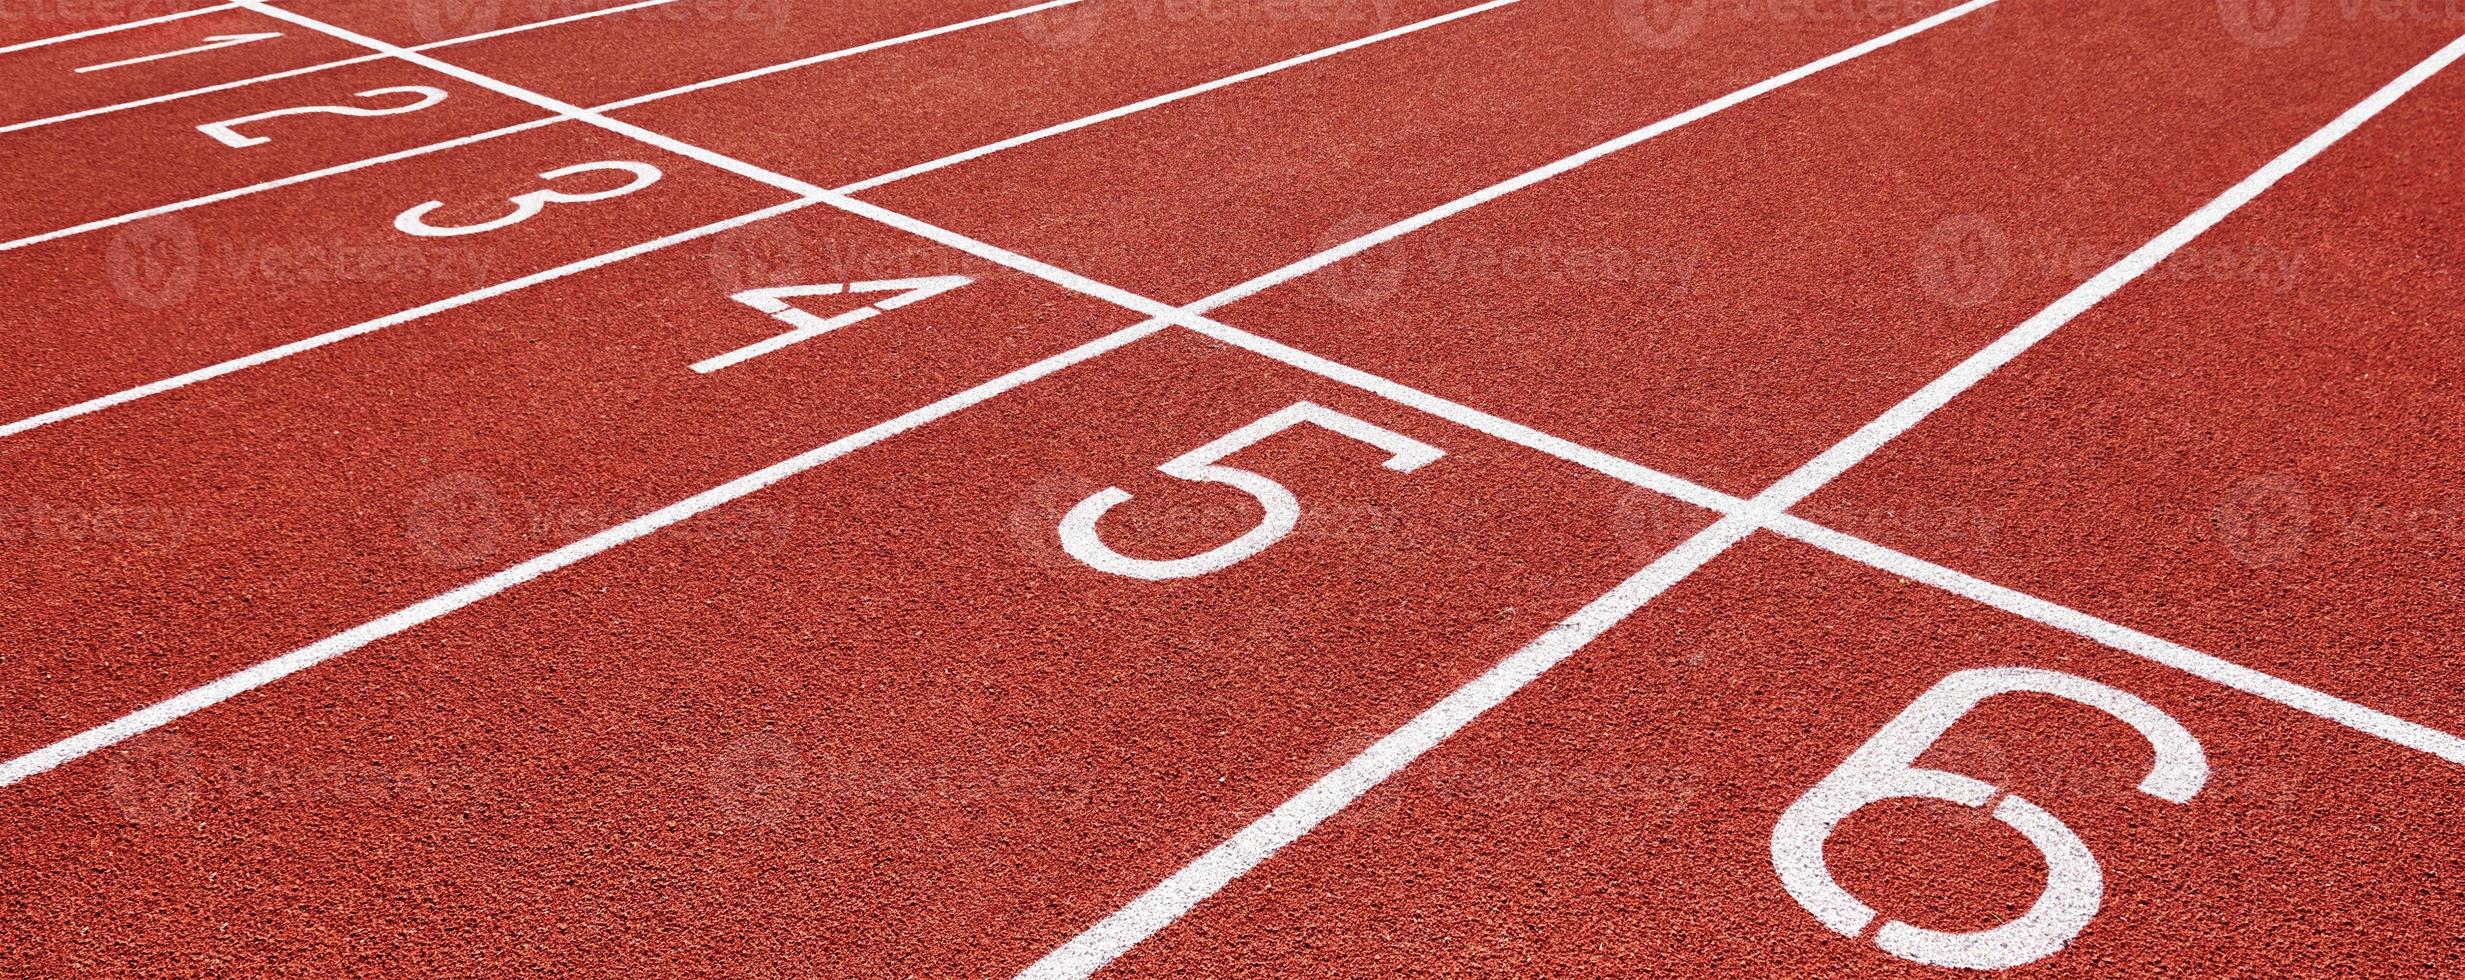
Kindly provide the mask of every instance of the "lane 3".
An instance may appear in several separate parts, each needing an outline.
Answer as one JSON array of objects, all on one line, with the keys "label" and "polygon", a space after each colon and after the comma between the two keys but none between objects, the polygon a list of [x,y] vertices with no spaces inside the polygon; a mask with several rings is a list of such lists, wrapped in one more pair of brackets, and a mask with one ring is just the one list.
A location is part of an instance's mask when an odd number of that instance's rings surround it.
[{"label": "lane 3", "polygon": [[[0,175],[0,190],[13,204],[0,218],[0,240],[17,239],[493,130],[544,116],[539,109],[413,66],[382,60],[101,116],[76,120],[7,136],[10,155],[24,164]],[[164,167],[164,154],[177,156],[181,166]]]},{"label": "lane 3", "polygon": [[[2321,18],[2289,43],[2262,47],[2239,40],[2212,5],[1995,5],[1987,22],[1954,21],[1222,309],[1225,322],[1732,493],[1754,493],[2094,272],[2026,281],[1989,296],[1968,290],[1965,231],[1983,214],[2018,235],[2044,230],[2098,251],[2136,246],[2404,70],[2448,38],[2424,23]],[[1572,78],[1617,50],[1566,8],[1523,7],[1483,31],[1439,32],[896,185],[866,196],[1025,252],[1070,255],[1090,274],[1179,300],[1208,294],[1603,138],[1691,103]],[[1481,74],[1460,67],[1549,42],[1570,50],[1564,84],[1536,84],[1522,63]],[[1371,138],[1391,148],[1393,164],[1359,167]],[[1709,23],[1682,49],[1691,65],[1717,30]],[[1519,109],[1507,120],[1449,108],[1460,104]],[[1293,107],[1355,114],[1303,124]],[[1596,113],[1589,129],[1544,123],[1576,113]],[[1428,90],[1403,76],[1458,80]],[[1068,183],[1027,178],[1028,172],[1073,174]]]},{"label": "lane 3", "polygon": [[[1147,339],[668,530],[10,789],[6,937],[37,964],[104,963],[139,972],[199,963],[330,968],[363,956],[444,973],[504,963],[543,969],[966,975],[1008,972],[1485,667],[1705,522],[1708,516],[1195,337],[1175,331]],[[1309,422],[1271,433],[1222,459],[1290,491],[1301,509],[1290,532],[1225,568],[1153,582],[1096,571],[1062,545],[1058,526],[1077,503],[1110,484],[1133,495],[1095,525],[1107,548],[1156,561],[1211,549],[1257,525],[1264,512],[1238,489],[1172,480],[1157,465],[1305,401],[1439,453],[1406,470],[1384,467],[1392,448]],[[150,879],[143,905],[125,900],[136,874]]]},{"label": "lane 3", "polygon": [[[2454,697],[2465,671],[2452,639],[2460,629],[2458,549],[2465,544],[2465,508],[2450,463],[2461,411],[2450,368],[2457,360],[2461,209],[2450,192],[2459,176],[2465,81],[2451,68],[2255,202],[1806,505],[1807,517],[2446,731],[2465,729],[2465,710]],[[2070,242],[2009,231],[1979,257],[1980,288],[2011,289],[2074,260],[2105,261]]]},{"label": "lane 3", "polygon": [[1317,4],[1196,4],[1114,1],[1067,7],[867,54],[678,95],[616,113],[620,118],[826,186],[838,187],[1343,43],[1477,5],[1471,0],[1331,0]]},{"label": "lane 3", "polygon": [[[789,195],[591,128],[560,124],[20,249],[0,257],[10,268],[36,270],[1,316],[0,351],[22,369],[0,383],[0,413],[14,423],[375,318],[780,203]],[[433,202],[412,232],[397,224],[405,214]],[[543,191],[587,199],[552,203],[539,196]],[[578,166],[594,168],[549,178],[540,175]]]},{"label": "lane 3", "polygon": [[[2435,802],[2465,783],[2454,766],[1767,535],[1746,542],[1119,961],[1105,976],[1513,976],[1612,973],[1940,976],[1953,965],[2034,977],[2256,973],[2446,973],[2465,961],[2455,933],[2457,815]],[[1878,741],[1986,806],[1893,794],[1887,765],[1836,775],[1862,747]],[[2049,859],[2005,818],[2028,807],[2049,817],[2083,849]],[[1816,905],[1846,896],[1872,918],[1830,929],[1775,869],[1804,868]],[[1825,783],[1876,788],[1872,803],[1823,805]],[[1805,813],[1838,820],[1826,828],[1783,818],[1810,797]]]}]

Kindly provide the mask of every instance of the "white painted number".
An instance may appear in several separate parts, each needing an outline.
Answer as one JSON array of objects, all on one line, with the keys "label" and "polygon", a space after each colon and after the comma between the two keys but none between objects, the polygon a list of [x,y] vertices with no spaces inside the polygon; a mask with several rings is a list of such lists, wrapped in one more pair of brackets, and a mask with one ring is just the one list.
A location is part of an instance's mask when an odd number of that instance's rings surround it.
[{"label": "white painted number", "polygon": [[[872,317],[969,284],[972,279],[962,274],[906,279],[771,287],[743,290],[730,298],[790,325],[796,329],[752,345],[693,364],[692,370],[706,374],[770,353]],[[788,298],[891,291],[898,294],[835,316],[823,318],[788,304]]]},{"label": "white painted number", "polygon": [[259,33],[207,36],[203,44],[181,49],[77,68],[72,71],[78,73],[87,73],[194,54],[281,37],[280,31]]},{"label": "white painted number", "polygon": [[1301,512],[1295,496],[1279,483],[1255,472],[1213,464],[1221,459],[1295,425],[1308,422],[1386,451],[1391,456],[1381,465],[1395,472],[1411,472],[1443,456],[1444,451],[1354,417],[1304,401],[1284,408],[1157,467],[1163,473],[1186,481],[1227,484],[1253,496],[1266,512],[1260,524],[1231,541],[1196,555],[1170,560],[1139,559],[1120,554],[1102,541],[1096,526],[1105,513],[1133,495],[1117,487],[1109,487],[1077,503],[1061,520],[1058,531],[1066,552],[1100,571],[1145,580],[1184,578],[1220,570],[1256,554],[1283,538],[1296,526]]},{"label": "white painted number", "polygon": [[407,93],[414,96],[413,101],[400,105],[377,108],[329,105],[300,106],[269,111],[201,125],[197,129],[227,146],[238,148],[263,144],[270,141],[270,137],[242,135],[235,131],[239,125],[288,116],[310,114],[329,114],[357,117],[374,117],[408,113],[434,106],[448,97],[444,90],[425,86],[398,86],[366,90],[353,94],[358,98]]},{"label": "white painted number", "polygon": [[476,224],[439,226],[427,223],[423,216],[445,205],[440,201],[429,201],[402,212],[394,220],[395,228],[407,234],[423,237],[446,237],[484,233],[517,224],[534,216],[551,204],[599,201],[632,193],[657,182],[663,176],[659,169],[649,164],[631,161],[603,161],[569,166],[541,173],[542,179],[553,180],[591,171],[614,170],[632,174],[632,179],[620,186],[605,190],[581,193],[572,193],[543,189],[514,196],[508,200],[515,206],[513,211],[494,219]]},{"label": "white painted number", "polygon": [[[1774,828],[1771,847],[1772,864],[1786,890],[1822,923],[1843,936],[1858,937],[1877,914],[1833,880],[1824,857],[1823,846],[1840,821],[1868,805],[1892,798],[1930,798],[1980,808],[1997,797],[1995,785],[1953,772],[1915,767],[1914,760],[1984,699],[2007,692],[2033,692],[2067,699],[2104,712],[2130,725],[2156,749],[2151,772],[2137,786],[2142,792],[2176,803],[2186,802],[2204,786],[2209,770],[2201,744],[2173,718],[2134,695],[2069,674],[2029,668],[1990,668],[1954,672],[1928,690],[1785,811]],[[1973,932],[1940,932],[1892,920],[1875,932],[1876,945],[1895,956],[1930,965],[1976,969],[2003,969],[2037,960],[2063,949],[2094,918],[2102,899],[2102,870],[2084,843],[2065,823],[2018,795],[2003,795],[1990,816],[2022,834],[2039,849],[2047,865],[2045,889],[2025,913],[2001,925]]]}]

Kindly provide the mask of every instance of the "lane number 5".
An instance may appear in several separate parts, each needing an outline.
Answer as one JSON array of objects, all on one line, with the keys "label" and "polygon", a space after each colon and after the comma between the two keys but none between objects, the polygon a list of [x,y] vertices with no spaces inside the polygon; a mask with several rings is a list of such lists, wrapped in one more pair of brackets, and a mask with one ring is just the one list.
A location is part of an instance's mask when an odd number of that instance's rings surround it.
[{"label": "lane number 5", "polygon": [[1334,410],[1304,400],[1280,410],[1156,467],[1163,474],[1188,481],[1229,485],[1254,497],[1266,513],[1259,524],[1233,540],[1195,555],[1167,560],[1134,558],[1117,552],[1101,539],[1097,526],[1104,514],[1133,495],[1117,487],[1109,487],[1080,501],[1060,520],[1060,539],[1066,552],[1098,570],[1141,580],[1160,580],[1191,577],[1223,569],[1266,549],[1293,530],[1301,516],[1298,501],[1288,488],[1256,472],[1216,464],[1220,460],[1297,424],[1310,423],[1386,451],[1390,457],[1380,465],[1394,472],[1411,472],[1445,455],[1440,449]]},{"label": "lane number 5", "polygon": [[[1876,917],[1876,911],[1839,886],[1826,866],[1823,847],[1839,822],[1864,807],[1892,798],[1929,798],[1981,809],[1998,797],[1996,786],[1968,776],[1915,766],[1914,761],[1984,699],[2011,691],[2052,695],[2097,709],[2130,725],[2155,748],[2153,767],[2138,790],[2173,803],[2185,803],[2203,787],[2210,771],[2201,745],[2178,721],[2134,695],[2069,674],[2025,667],[1962,670],[1939,681],[1783,812],[1772,833],[1771,856],[1774,868],[1789,894],[1831,930],[1855,939]],[[2059,952],[2091,922],[2102,902],[2103,872],[2086,845],[2065,823],[2019,795],[2001,794],[1990,816],[2020,833],[2040,850],[2047,867],[2044,890],[2022,915],[2000,925],[1973,932],[1941,932],[1894,920],[1880,927],[1872,940],[1887,953],[1924,964],[1982,970],[2014,967]]]},{"label": "lane number 5", "polygon": [[568,166],[538,174],[543,179],[552,181],[587,172],[613,170],[631,174],[631,179],[623,185],[600,191],[572,193],[545,188],[514,196],[508,201],[515,206],[512,211],[495,219],[468,225],[432,225],[424,217],[445,204],[440,201],[429,201],[406,210],[394,219],[396,230],[419,237],[448,237],[483,233],[514,225],[535,216],[551,204],[592,202],[626,195],[651,185],[662,177],[661,171],[650,164],[632,161],[602,161]]}]

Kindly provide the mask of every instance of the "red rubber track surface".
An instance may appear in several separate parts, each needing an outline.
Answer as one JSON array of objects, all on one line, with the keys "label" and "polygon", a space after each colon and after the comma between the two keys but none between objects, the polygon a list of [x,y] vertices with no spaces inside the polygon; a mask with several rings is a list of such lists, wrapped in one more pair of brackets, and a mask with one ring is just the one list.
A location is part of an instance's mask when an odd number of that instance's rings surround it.
[{"label": "red rubber track surface", "polygon": [[[1132,112],[1134,103],[1468,8],[1470,0],[1095,1],[898,40],[1019,8],[1019,0],[677,0],[270,81],[244,80],[370,53],[285,11],[391,44],[425,44],[615,7],[611,0],[288,0],[0,52],[0,126],[90,109],[0,139],[0,955],[0,976],[1006,976],[1094,946],[1118,976],[1944,975],[1889,950],[1884,920],[1950,933],[1990,930],[2090,876],[2075,929],[2010,972],[2055,975],[2465,975],[2459,765],[2457,391],[2465,81],[2445,69],[1781,517],[1740,505],[1900,403],[2465,35],[2465,10],[2405,4],[2001,1],[1206,312],[1154,315],[1237,285],[1939,12],[1937,0],[1825,5],[1524,0]],[[1902,796],[1855,809],[1811,845],[1820,872],[1878,918],[1838,930],[1783,881],[1787,819],[1886,735],[1943,716],[1928,691],[2028,675],[2114,694],[2106,703],[2006,690],[1962,713],[1909,764],[1990,788],[1977,806]],[[1145,580],[1091,558],[1069,515],[1118,489],[1091,538],[1131,560],[1214,554],[1282,514],[1262,480],[1296,501],[1289,532],[1203,574]],[[230,148],[200,126],[410,84],[446,92],[436,107],[396,115],[294,114],[245,125],[269,142]],[[492,129],[878,42],[875,49],[483,140]],[[0,46],[186,8],[0,16]],[[1090,124],[840,197],[819,193],[1081,119]],[[861,307],[878,313],[715,371],[708,360]],[[1203,448],[1304,402],[1321,414],[1216,457]],[[2019,833],[2031,807],[2075,840],[2090,869]],[[77,73],[251,31],[281,37]],[[1414,467],[1372,436],[1428,447]]]}]

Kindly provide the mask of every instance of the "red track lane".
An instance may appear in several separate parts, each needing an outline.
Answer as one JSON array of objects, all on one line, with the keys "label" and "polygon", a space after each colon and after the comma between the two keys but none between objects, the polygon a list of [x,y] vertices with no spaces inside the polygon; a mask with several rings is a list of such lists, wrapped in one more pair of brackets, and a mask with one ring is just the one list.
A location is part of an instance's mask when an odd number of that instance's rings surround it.
[{"label": "red track lane", "polygon": [[[0,56],[0,122],[24,121],[365,54],[367,50],[246,10],[219,11]],[[208,37],[277,33],[282,36],[150,61],[82,73],[75,70],[211,44]],[[13,134],[0,138],[13,142],[21,137]]]},{"label": "red track lane", "polygon": [[[2202,744],[2210,775],[2183,804],[2138,791],[2157,755],[2131,727],[2099,710],[2039,693],[1988,697],[1922,754],[1916,764],[1981,779],[2048,811],[2078,834],[2102,869],[2102,906],[2070,947],[2007,972],[2009,976],[2454,975],[2465,966],[2455,909],[2465,900],[2465,864],[2453,846],[2462,819],[2446,802],[2465,790],[2457,769],[2430,757],[1767,536],[1748,541],[1120,961],[1118,976],[1946,976],[1824,927],[1779,884],[1770,848],[1780,813],[1938,681],[1968,668],[2027,667],[2062,672],[2146,699]],[[1932,800],[1885,800],[1842,819],[1823,850],[1833,880],[1888,919],[1949,932],[1990,928],[2029,908],[2047,875],[2044,861],[2019,833],[1977,810]]]},{"label": "red track lane", "polygon": [[100,29],[213,5],[220,0],[11,0],[0,4],[0,45],[10,45]]},{"label": "red track lane", "polygon": [[[675,4],[612,15],[460,45],[437,53],[447,61],[574,103],[591,105],[869,43],[1028,5],[1024,0],[948,0],[927,4],[887,0],[733,0],[725,5],[682,0]],[[838,111],[808,91],[797,104],[807,112]]]},{"label": "red track lane", "polygon": [[[15,166],[0,174],[0,194],[17,205],[0,214],[0,240],[37,234],[507,126],[544,115],[537,108],[411,65],[380,61],[48,126],[4,137]],[[268,142],[232,148],[197,127],[271,111],[315,105],[377,111],[419,104],[426,95],[397,91],[361,99],[356,92],[413,86],[442,91],[446,97],[422,109],[371,118],[325,113],[286,116],[232,127],[239,138],[265,138]]]},{"label": "red track lane", "polygon": [[[699,534],[682,525],[17,787],[0,800],[9,827],[0,939],[44,969],[338,972],[358,961],[421,974],[506,971],[955,976],[1013,971],[1585,602],[1705,517],[1536,455],[1177,332],[1146,340],[696,520],[723,528],[786,509],[813,516],[775,534]],[[1229,460],[1287,484],[1305,506],[1300,527],[1261,554],[1206,577],[1150,584],[1094,572],[1059,550],[1054,523],[1082,494],[1114,482],[1139,495],[1105,520],[1107,539],[1133,554],[1174,555],[1223,541],[1258,517],[1235,496],[1185,492],[1148,468],[1304,397],[1443,448],[1448,455],[1408,475],[1378,468],[1379,451],[1310,426],[1280,434]]]},{"label": "red track lane", "polygon": [[[828,186],[840,186],[1388,30],[1475,4],[1470,0],[1358,0],[1274,7],[1232,2],[1207,5],[1111,0],[964,31],[856,57],[690,93],[617,113],[621,118]],[[1475,30],[1484,13],[1463,26],[1441,26],[1433,30]],[[813,93],[827,93],[831,103],[814,112]],[[1067,267],[1067,257],[1039,256]]]},{"label": "red track lane", "polygon": [[[557,125],[0,254],[0,267],[43,272],[13,278],[14,300],[0,311],[0,360],[20,367],[0,383],[0,414],[10,422],[783,202],[780,192],[590,127]],[[630,174],[602,170],[544,183],[537,174],[569,165],[604,161],[643,161],[662,170],[661,180],[623,197],[548,206],[530,220],[489,232],[457,237],[413,237],[394,228],[397,214],[433,199],[448,204],[429,216],[437,225],[485,222],[510,213],[509,199],[549,184],[572,194],[611,189],[632,181]]]},{"label": "red track lane", "polygon": [[[841,213],[816,207],[158,396],[0,442],[0,469],[13,498],[0,511],[0,556],[14,601],[0,625],[0,756],[7,758],[356,625],[1135,322],[1139,317]],[[954,274],[976,276],[974,283],[708,375],[688,366],[785,332],[789,326],[727,297],[749,287]],[[763,535],[834,522],[830,505],[753,507],[715,528]],[[827,317],[888,294],[803,298],[797,305]]]},{"label": "red track lane", "polygon": [[[420,45],[624,5],[635,0],[276,0],[277,4],[334,25],[375,38],[407,46]],[[662,6],[679,8],[663,16],[682,18],[685,10],[761,10],[780,0],[674,0]],[[661,15],[620,12],[602,15],[648,17]],[[725,16],[715,12],[697,16]]]},{"label": "red track lane", "polygon": [[[1998,4],[1984,30],[1955,23],[1462,215],[1218,314],[1228,323],[1737,494],[1760,490],[2093,273],[2093,266],[1976,298],[1960,279],[1959,235],[1982,217],[2015,234],[2060,238],[2091,254],[2135,247],[2409,67],[2450,36],[2431,24],[2322,19],[2289,45],[2255,49],[2228,36],[2212,4]],[[885,189],[868,197],[1030,254],[1069,255],[1084,273],[1175,299],[1202,295],[1636,124],[1683,103],[1565,82],[1598,98],[1576,99],[1503,68],[1474,93],[1466,69],[1502,43],[1494,31],[1435,32],[1302,77],[1275,79]],[[1607,43],[1568,22],[1521,36],[1607,56]],[[1467,133],[1455,104],[1529,108]],[[1380,163],[1359,166],[1312,147],[1371,144]],[[1577,128],[1551,103],[1614,106]],[[1289,141],[1268,135],[1292,129],[1347,135]],[[1290,119],[1355,106],[1340,123]],[[1031,173],[1072,173],[1070,182],[1033,179]]]},{"label": "red track lane", "polygon": [[[1972,573],[2450,732],[2465,730],[2465,656],[2455,640],[2465,629],[2465,498],[2456,485],[2456,447],[2465,440],[2465,396],[2456,389],[2465,210],[2455,191],[2465,174],[2465,79],[2453,70],[2431,81],[2237,215],[1986,383],[1808,505],[1810,516]],[[2035,274],[2039,244],[2014,234],[2003,269],[2013,283]],[[1936,515],[1912,527],[1900,515]]]}]

